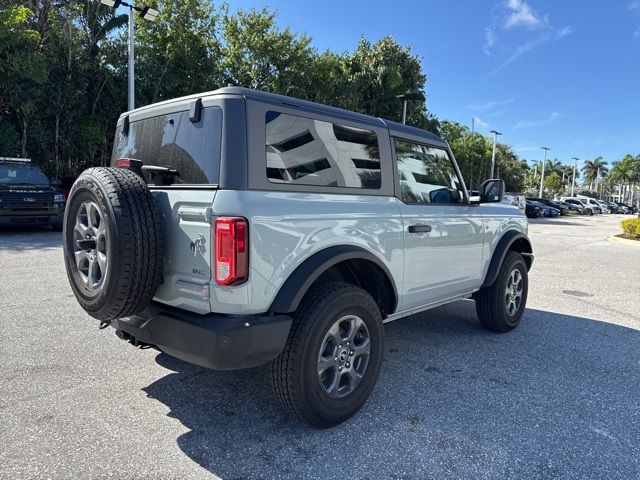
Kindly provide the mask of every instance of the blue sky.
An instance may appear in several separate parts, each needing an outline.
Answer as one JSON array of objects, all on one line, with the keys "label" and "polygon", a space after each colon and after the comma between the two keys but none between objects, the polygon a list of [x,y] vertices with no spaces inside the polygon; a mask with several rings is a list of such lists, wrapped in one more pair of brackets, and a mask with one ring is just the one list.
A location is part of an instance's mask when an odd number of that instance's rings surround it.
[{"label": "blue sky", "polygon": [[562,1],[540,0],[440,1],[410,1],[378,2],[321,0],[313,2],[230,0],[231,9],[266,6],[278,12],[279,24],[311,36],[318,50],[353,51],[361,35],[372,41],[391,33],[401,44],[408,44],[421,59],[427,77],[427,107],[441,119],[451,119],[470,125],[475,116],[476,130],[487,133],[494,128],[503,133],[502,140],[512,145],[521,157],[531,160],[541,159],[541,145],[550,147],[549,157],[572,163],[571,157],[587,159],[602,155],[609,163],[628,153],[640,153],[640,0],[603,1],[599,0]]}]

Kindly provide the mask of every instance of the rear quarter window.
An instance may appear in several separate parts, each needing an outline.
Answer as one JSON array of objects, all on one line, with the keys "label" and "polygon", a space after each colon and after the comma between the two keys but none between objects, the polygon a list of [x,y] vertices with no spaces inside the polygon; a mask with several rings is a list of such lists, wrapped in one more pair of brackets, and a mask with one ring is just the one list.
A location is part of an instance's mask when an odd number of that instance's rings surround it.
[{"label": "rear quarter window", "polygon": [[269,110],[266,114],[266,170],[268,181],[272,183],[329,187],[344,187],[358,189],[381,189],[380,149],[377,134],[368,130]]},{"label": "rear quarter window", "polygon": [[[174,184],[200,185],[205,184],[218,184],[220,175],[220,159],[222,128],[222,110],[217,107],[203,108],[200,122],[192,123],[189,119],[189,111],[182,111],[131,122],[128,135],[122,134],[121,127],[117,128],[111,162],[112,166],[118,158],[133,158],[141,160],[146,165],[152,165],[177,169],[180,175],[175,179]],[[151,183],[151,179],[147,176],[146,180]]]}]

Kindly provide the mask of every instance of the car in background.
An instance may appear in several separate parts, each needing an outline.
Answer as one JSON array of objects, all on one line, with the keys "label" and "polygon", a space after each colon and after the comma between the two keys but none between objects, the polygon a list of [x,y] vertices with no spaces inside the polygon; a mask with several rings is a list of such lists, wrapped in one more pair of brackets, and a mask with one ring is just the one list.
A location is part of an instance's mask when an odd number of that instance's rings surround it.
[{"label": "car in background", "polygon": [[527,200],[525,202],[525,213],[528,218],[538,218],[544,216],[544,206],[538,202]]},{"label": "car in background", "polygon": [[592,200],[596,200],[595,201],[601,208],[602,213],[607,214],[612,212],[605,201],[592,199]]},{"label": "car in background", "polygon": [[623,213],[621,207],[620,207],[613,202],[607,201],[602,201],[607,207],[610,211],[611,213],[618,214]]},{"label": "car in background", "polygon": [[530,200],[536,201],[548,207],[554,208],[560,211],[560,215],[567,215],[569,211],[569,208],[560,204],[561,203],[557,202],[544,198],[530,198]]},{"label": "car in background", "polygon": [[560,201],[559,204],[565,206],[568,210],[568,212],[575,212],[578,214],[583,215],[587,214],[586,209],[586,207],[579,202],[575,203],[572,203],[564,201]]},{"label": "car in background", "polygon": [[598,207],[598,212],[596,212],[594,208],[590,206],[585,203],[580,199],[575,197],[562,197],[561,200],[568,204],[580,207],[583,209],[583,214],[588,215],[593,215],[600,212]]},{"label": "car in background", "polygon": [[525,211],[525,204],[526,200],[524,196],[518,194],[512,193],[505,193],[503,198],[502,203],[517,207],[521,210]]},{"label": "car in background", "polygon": [[603,209],[601,205],[594,199],[589,197],[578,197],[578,201],[579,200],[584,204],[588,206],[593,209],[594,213],[598,214],[603,213]]},{"label": "car in background", "polygon": [[28,159],[0,157],[0,226],[13,225],[51,225],[54,230],[61,231],[65,205],[65,197],[51,183],[38,166],[34,164]]},{"label": "car in background", "polygon": [[628,214],[633,214],[635,210],[634,207],[621,202],[615,202],[619,207],[621,209],[621,213]]}]

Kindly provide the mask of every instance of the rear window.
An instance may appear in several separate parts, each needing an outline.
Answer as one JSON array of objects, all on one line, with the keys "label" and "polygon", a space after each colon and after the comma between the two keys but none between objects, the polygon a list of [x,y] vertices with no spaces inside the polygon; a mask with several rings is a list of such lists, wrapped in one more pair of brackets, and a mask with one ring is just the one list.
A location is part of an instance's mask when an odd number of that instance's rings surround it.
[{"label": "rear window", "polygon": [[380,189],[381,181],[378,138],[373,131],[272,111],[266,113],[266,171],[268,180],[272,183],[277,183],[331,187],[346,187],[362,189]]},{"label": "rear window", "polygon": [[[190,121],[188,111],[177,112],[131,122],[128,135],[123,135],[120,127],[117,128],[111,164],[120,158],[133,158],[141,160],[144,164],[178,169],[179,175],[173,184],[218,184],[220,171],[220,156],[222,128],[222,110],[218,107],[209,107],[202,110],[201,120],[195,124]],[[149,183],[151,180],[148,175],[146,179]]]}]

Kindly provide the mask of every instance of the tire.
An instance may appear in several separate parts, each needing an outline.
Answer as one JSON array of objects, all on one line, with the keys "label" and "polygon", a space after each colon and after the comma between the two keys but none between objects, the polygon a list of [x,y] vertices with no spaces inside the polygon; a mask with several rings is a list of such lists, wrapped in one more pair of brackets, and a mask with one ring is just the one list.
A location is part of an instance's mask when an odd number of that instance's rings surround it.
[{"label": "tire", "polygon": [[[380,312],[374,299],[365,291],[353,285],[337,282],[330,282],[313,286],[304,298],[294,316],[290,333],[283,352],[271,362],[271,378],[276,399],[285,411],[316,427],[325,428],[335,426],[352,416],[365,404],[377,381],[384,351],[384,331]],[[357,318],[362,323],[356,329],[358,333],[347,346],[349,329],[358,324]],[[340,344],[331,334],[340,319]],[[364,354],[358,355],[358,351],[364,352],[368,344],[368,358]],[[327,366],[321,375],[321,361]],[[363,344],[364,333],[368,334],[368,341]],[[357,376],[360,380],[353,380]]]},{"label": "tire", "polygon": [[[525,262],[521,254],[513,251],[508,251],[502,264],[496,280],[491,286],[482,289],[475,294],[476,311],[481,323],[486,329],[496,332],[503,333],[511,331],[519,324],[526,306],[528,290],[528,274]],[[515,288],[519,293],[519,297],[515,297],[512,305],[512,298],[507,289],[518,276],[521,280],[521,288]]]},{"label": "tire", "polygon": [[104,322],[136,314],[147,307],[162,280],[163,250],[162,217],[153,197],[143,179],[133,172],[122,168],[91,168],[82,173],[72,187],[65,210],[63,236],[64,258],[68,278],[76,298],[84,310],[91,316]]}]

